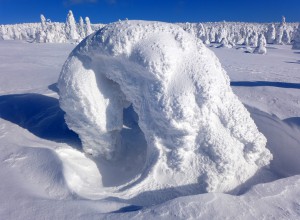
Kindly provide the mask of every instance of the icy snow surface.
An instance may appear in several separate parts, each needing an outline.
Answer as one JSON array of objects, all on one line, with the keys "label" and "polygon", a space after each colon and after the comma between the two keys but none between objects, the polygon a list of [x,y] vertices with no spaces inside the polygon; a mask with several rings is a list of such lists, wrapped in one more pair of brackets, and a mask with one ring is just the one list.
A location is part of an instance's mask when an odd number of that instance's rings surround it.
[{"label": "icy snow surface", "polygon": [[[64,65],[58,83],[61,107],[66,113],[65,118],[69,128],[79,135],[85,152],[92,155],[99,163],[100,174],[102,174],[103,192],[116,193],[123,198],[130,198],[149,191],[168,189],[179,195],[206,192],[228,192],[238,187],[263,167],[267,165],[272,157],[269,151],[265,148],[266,139],[257,129],[248,112],[231,90],[228,77],[214,54],[202,44],[200,40],[187,33],[177,25],[156,22],[126,21],[108,25],[82,42],[72,53]],[[129,116],[122,112],[131,105],[138,117],[133,121],[138,124],[146,140],[139,147],[147,148],[146,159],[142,159],[138,151],[133,155],[131,149],[137,144],[124,143],[128,137],[122,130]],[[110,184],[105,184],[107,166],[114,165],[126,155],[130,150],[130,158],[113,175],[120,176],[119,172],[130,173],[133,160],[137,164],[133,167],[144,167],[136,175],[119,182],[109,180]],[[165,197],[163,192],[156,196]]]},{"label": "icy snow surface", "polygon": [[[212,48],[230,77],[232,87],[234,92],[247,107],[258,128],[268,140],[267,145],[274,157],[270,165],[270,174],[266,180],[266,173],[260,178],[251,178],[237,196],[220,193],[208,193],[183,197],[169,190],[154,191],[142,194],[131,200],[109,197],[98,199],[102,189],[99,172],[100,166],[82,152],[78,137],[68,129],[64,121],[62,109],[59,109],[56,82],[62,65],[73,48],[71,44],[31,44],[14,41],[0,41],[0,179],[0,219],[133,219],[227,219],[300,219],[300,162],[299,158],[300,152],[300,102],[299,51],[291,50],[291,46],[267,45],[268,53],[264,56],[245,53],[243,49],[222,49]],[[122,132],[135,138],[140,137],[139,143],[143,141],[135,122],[136,116],[130,107],[124,111],[124,115],[130,115],[133,119],[127,121]],[[138,201],[138,197],[146,200],[156,193],[162,193],[169,192],[167,203],[153,202],[157,205],[142,206]],[[131,156],[122,158],[126,165],[126,158],[134,162]],[[110,166],[112,172],[120,167]],[[273,182],[262,183],[273,179]],[[129,143],[131,138],[126,139]]]}]

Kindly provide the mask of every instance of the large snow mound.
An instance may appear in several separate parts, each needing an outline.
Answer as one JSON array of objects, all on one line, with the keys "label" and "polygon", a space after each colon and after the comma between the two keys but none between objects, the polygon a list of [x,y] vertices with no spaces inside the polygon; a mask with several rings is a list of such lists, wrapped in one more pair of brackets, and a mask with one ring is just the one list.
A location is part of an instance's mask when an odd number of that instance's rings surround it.
[{"label": "large snow mound", "polygon": [[[64,65],[58,83],[60,94],[60,106],[66,113],[65,118],[69,128],[78,134],[82,142],[84,151],[94,157],[98,164],[102,179],[103,192],[121,195],[125,198],[131,198],[143,192],[157,191],[161,197],[164,189],[172,189],[181,195],[205,192],[227,192],[235,189],[268,164],[272,157],[271,153],[265,148],[266,139],[258,130],[248,112],[231,90],[228,77],[214,53],[207,49],[199,39],[186,32],[178,25],[156,22],[134,21],[125,21],[110,24],[83,40],[73,51]],[[122,165],[109,176],[131,173],[131,177],[120,181],[108,176],[108,169],[112,169],[120,160]],[[124,141],[128,136],[126,131],[136,129],[137,132],[129,137],[130,141]],[[111,178],[109,185],[104,178]]]}]

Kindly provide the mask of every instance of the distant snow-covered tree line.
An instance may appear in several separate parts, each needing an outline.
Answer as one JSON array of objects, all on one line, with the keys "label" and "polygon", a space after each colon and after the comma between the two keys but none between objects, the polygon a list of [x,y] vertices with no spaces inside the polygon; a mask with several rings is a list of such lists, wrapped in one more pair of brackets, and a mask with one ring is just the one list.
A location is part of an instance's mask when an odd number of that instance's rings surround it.
[{"label": "distant snow-covered tree line", "polygon": [[284,17],[282,23],[253,23],[231,22],[188,23],[178,23],[183,29],[201,39],[205,44],[214,43],[221,43],[220,47],[231,47],[237,44],[241,45],[257,47],[260,39],[259,40],[259,36],[263,34],[268,44],[291,44],[296,40],[297,32],[297,23],[286,23]]},{"label": "distant snow-covered tree line", "polygon": [[[220,43],[220,47],[225,47],[230,48],[236,45],[242,45],[256,47],[263,44],[261,42],[265,40],[267,44],[293,44],[294,49],[300,49],[300,30],[297,29],[298,23],[286,23],[284,16],[281,23],[254,23],[232,22],[218,22],[196,23],[178,23],[184,30],[201,39],[205,44],[216,43]],[[30,23],[11,25],[0,25],[0,39],[5,40],[24,40],[41,43],[52,43],[79,42],[84,38],[105,25],[103,24],[91,24],[88,16],[84,20],[81,16],[77,24],[72,12],[70,10],[65,23],[53,22],[41,15],[41,23]]]},{"label": "distant snow-covered tree line", "polygon": [[85,18],[85,23],[81,16],[77,24],[73,15],[72,11],[69,11],[67,18],[65,23],[55,22],[51,22],[51,19],[46,19],[44,15],[40,15],[41,23],[29,23],[10,25],[0,25],[0,39],[5,40],[26,40],[31,42],[44,43],[51,43],[80,42],[84,38],[105,25],[101,24],[92,25],[88,17]]}]

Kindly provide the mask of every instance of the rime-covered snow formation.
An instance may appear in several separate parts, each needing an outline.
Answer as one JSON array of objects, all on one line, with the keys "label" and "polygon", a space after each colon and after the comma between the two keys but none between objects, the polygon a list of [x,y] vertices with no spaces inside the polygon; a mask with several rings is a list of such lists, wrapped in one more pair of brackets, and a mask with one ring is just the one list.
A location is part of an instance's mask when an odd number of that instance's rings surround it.
[{"label": "rime-covered snow formation", "polygon": [[[115,161],[122,158],[122,130],[125,121],[129,121],[123,115],[123,110],[131,106],[138,117],[133,117],[144,134],[147,144],[147,154],[142,172],[121,186],[117,186],[114,192],[124,187],[122,192],[131,197],[138,193],[177,187],[179,194],[190,194],[192,188],[198,192],[229,191],[234,189],[251,177],[259,170],[270,163],[272,156],[265,147],[266,139],[258,130],[248,112],[231,90],[228,77],[214,53],[205,47],[201,40],[190,35],[177,25],[157,22],[133,21],[126,21],[110,24],[88,37],[75,48],[64,65],[58,82],[61,108],[66,112],[65,118],[69,127],[79,134],[85,151],[101,161]],[[136,159],[133,154],[128,163],[133,163]]]}]

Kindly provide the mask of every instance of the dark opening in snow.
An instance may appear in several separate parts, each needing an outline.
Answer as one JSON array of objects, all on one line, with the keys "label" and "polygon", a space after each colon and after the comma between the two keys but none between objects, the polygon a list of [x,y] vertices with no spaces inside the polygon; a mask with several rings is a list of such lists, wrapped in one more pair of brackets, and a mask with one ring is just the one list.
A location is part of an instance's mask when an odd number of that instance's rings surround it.
[{"label": "dark opening in snow", "polygon": [[123,128],[120,133],[121,135],[121,147],[117,153],[116,151],[116,157],[112,160],[97,159],[96,162],[102,177],[103,186],[108,187],[120,186],[121,185],[131,181],[136,177],[140,175],[144,167],[146,161],[147,147],[147,143],[144,134],[140,128],[138,124],[138,115],[134,110],[132,104],[128,108],[123,108]]}]

